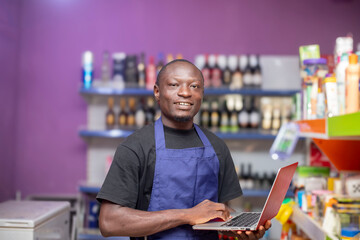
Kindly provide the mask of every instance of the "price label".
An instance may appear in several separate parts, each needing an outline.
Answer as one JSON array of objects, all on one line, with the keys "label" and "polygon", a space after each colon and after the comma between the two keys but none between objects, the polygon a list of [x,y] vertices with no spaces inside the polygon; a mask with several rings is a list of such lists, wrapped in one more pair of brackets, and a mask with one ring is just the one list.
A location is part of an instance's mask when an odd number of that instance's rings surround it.
[{"label": "price label", "polygon": [[269,152],[272,159],[275,160],[284,160],[289,158],[292,154],[294,150],[299,137],[299,126],[295,123],[291,122],[282,125],[277,136],[276,137]]}]

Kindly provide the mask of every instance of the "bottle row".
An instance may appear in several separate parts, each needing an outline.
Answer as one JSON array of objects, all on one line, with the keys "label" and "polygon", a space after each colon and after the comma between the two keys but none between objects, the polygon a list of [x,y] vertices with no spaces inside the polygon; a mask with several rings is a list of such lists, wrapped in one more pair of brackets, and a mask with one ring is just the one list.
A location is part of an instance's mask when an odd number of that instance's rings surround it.
[{"label": "bottle row", "polygon": [[155,106],[154,97],[141,98],[137,103],[137,99],[133,97],[126,98],[124,97],[120,98],[119,103],[119,109],[118,113],[115,112],[114,103],[114,98],[109,96],[108,101],[108,108],[105,115],[105,119],[106,129],[110,130],[118,128],[125,129],[134,130],[148,124],[153,122],[160,117],[160,111],[156,104]]},{"label": "bottle row", "polygon": [[259,97],[235,95],[229,95],[219,98],[213,98],[209,97],[204,100],[200,113],[199,125],[208,128],[214,132],[220,131],[221,132],[236,132],[242,129],[251,129],[278,130],[282,124],[290,121],[292,117],[292,99],[288,97],[277,98],[273,97]]},{"label": "bottle row", "polygon": [[[199,113],[194,118],[194,122],[214,132],[236,132],[242,129],[251,129],[278,130],[282,124],[291,120],[293,107],[292,98],[286,97],[277,98],[275,97],[261,97],[234,95],[226,95],[218,98],[210,97],[205,97]],[[119,105],[115,106],[115,99],[109,96],[107,110],[105,116],[105,121],[106,129],[113,129],[117,128],[134,130],[148,124],[153,122],[161,116],[160,110],[153,97],[133,98],[135,97],[120,97],[118,100]]]},{"label": "bottle row", "polygon": [[247,164],[247,169],[245,169],[246,167],[244,163],[240,164],[240,170],[238,174],[240,185],[242,189],[261,190],[269,190],[271,187],[276,176],[276,172],[267,173],[265,172],[261,174],[258,172],[252,172],[252,164]]},{"label": "bottle row", "polygon": [[219,55],[211,54],[209,55],[197,55],[195,58],[195,65],[201,70],[204,77],[204,83],[205,87],[226,87],[232,89],[237,89],[253,87],[261,87],[262,83],[262,73],[260,63],[259,56],[253,54],[249,55],[228,55],[230,56],[223,55]]},{"label": "bottle row", "polygon": [[[85,51],[82,57],[82,81],[84,88],[99,87],[106,87],[118,89],[122,89],[126,87],[138,87],[152,90],[156,81],[157,75],[163,66],[174,59],[173,54],[167,54],[166,59],[163,53],[159,53],[155,62],[155,56],[150,56],[146,64],[145,54],[141,52],[140,56],[134,54],[128,55],[123,52],[117,52],[110,55],[109,51],[104,51],[100,69],[101,81],[95,81],[94,72],[95,72],[94,55],[91,51]],[[195,56],[195,65],[202,71],[204,78],[204,84],[206,88],[211,87],[224,87],[232,89],[240,89],[244,87],[261,87],[262,81],[262,75],[259,56],[255,55],[240,55],[242,56],[232,55],[227,56],[225,55],[205,54]],[[177,59],[183,58],[181,53],[176,56]]]},{"label": "bottle row", "polygon": [[[338,58],[336,59],[334,73],[328,66],[327,59],[320,58],[320,51],[318,45],[300,46],[301,71],[302,85],[302,119],[312,119],[329,117],[357,112],[360,110],[360,65],[359,61],[360,51],[358,54],[350,53],[353,51],[352,46],[345,48],[340,45],[341,41],[337,40],[336,51]],[[310,58],[305,56],[310,56]]]},{"label": "bottle row", "polygon": [[[157,62],[155,63],[155,56],[150,56],[146,65],[145,53],[141,53],[140,56],[133,54],[127,54],[124,52],[116,52],[111,55],[107,50],[103,52],[102,60],[100,69],[101,81],[94,81],[94,74],[95,70],[94,61],[94,54],[90,51],[83,52],[82,61],[82,70],[83,68],[82,82],[84,88],[99,87],[107,87],[121,89],[127,87],[136,87],[145,88],[152,90],[156,80],[157,74],[166,63],[172,61],[174,58],[172,54],[167,54],[166,59],[163,53],[158,54]],[[175,57],[180,60],[183,56],[179,54]]]}]

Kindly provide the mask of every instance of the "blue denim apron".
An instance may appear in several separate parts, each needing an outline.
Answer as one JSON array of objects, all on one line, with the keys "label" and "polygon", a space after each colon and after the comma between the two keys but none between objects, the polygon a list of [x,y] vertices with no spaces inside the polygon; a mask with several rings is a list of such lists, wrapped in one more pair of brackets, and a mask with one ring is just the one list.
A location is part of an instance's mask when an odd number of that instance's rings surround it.
[{"label": "blue denim apron", "polygon": [[[218,183],[219,161],[215,152],[209,141],[197,125],[194,125],[198,135],[204,146],[184,149],[167,149],[165,145],[165,140],[163,124],[160,117],[155,123],[155,134],[156,160],[154,178],[151,196],[148,211],[157,211],[169,209],[186,209],[194,206],[206,199],[216,202],[218,201]],[[190,225],[182,225],[147,237],[147,239],[190,240],[218,240],[218,235],[216,231],[194,231]]]}]

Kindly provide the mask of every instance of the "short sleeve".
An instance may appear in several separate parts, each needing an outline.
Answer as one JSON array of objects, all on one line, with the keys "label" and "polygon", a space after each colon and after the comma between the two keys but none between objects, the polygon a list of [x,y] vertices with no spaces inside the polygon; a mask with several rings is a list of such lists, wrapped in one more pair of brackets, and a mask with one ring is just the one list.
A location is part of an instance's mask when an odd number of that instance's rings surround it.
[{"label": "short sleeve", "polygon": [[101,188],[96,198],[100,203],[103,199],[126,207],[135,208],[137,201],[138,197],[139,181],[139,170],[140,166],[138,157],[133,151],[124,145],[120,145],[117,149],[114,156],[113,161],[111,165],[107,175]]},{"label": "short sleeve", "polygon": [[242,192],[236,172],[235,168],[234,163],[229,150],[227,146],[224,144],[222,152],[222,161],[224,162],[220,162],[221,168],[220,166],[219,183],[219,202],[223,203],[229,201],[242,195]]}]

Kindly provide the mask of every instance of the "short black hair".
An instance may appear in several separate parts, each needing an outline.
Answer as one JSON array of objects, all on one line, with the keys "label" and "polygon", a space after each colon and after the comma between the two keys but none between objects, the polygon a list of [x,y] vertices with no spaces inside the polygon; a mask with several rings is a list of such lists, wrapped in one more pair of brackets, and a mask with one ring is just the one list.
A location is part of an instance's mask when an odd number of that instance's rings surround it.
[{"label": "short black hair", "polygon": [[191,62],[185,59],[176,59],[174,60],[167,63],[167,64],[162,67],[157,76],[156,83],[157,86],[159,86],[159,81],[163,75],[166,70],[167,67],[175,63],[179,62],[183,62],[188,63],[195,67],[200,73],[203,83],[204,83],[204,78],[202,72]]}]

